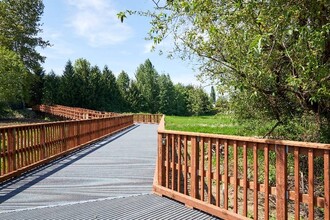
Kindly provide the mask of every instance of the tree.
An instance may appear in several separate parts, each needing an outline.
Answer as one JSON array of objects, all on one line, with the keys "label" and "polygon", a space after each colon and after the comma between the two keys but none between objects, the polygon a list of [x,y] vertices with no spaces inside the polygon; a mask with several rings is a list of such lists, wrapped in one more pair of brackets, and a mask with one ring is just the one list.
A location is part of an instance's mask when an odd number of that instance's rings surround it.
[{"label": "tree", "polygon": [[105,66],[103,70],[102,79],[103,84],[104,88],[104,96],[105,106],[106,110],[111,111],[120,111],[121,107],[120,109],[121,102],[120,104],[120,92],[118,86],[116,82],[116,78],[112,71],[106,66]]},{"label": "tree", "polygon": [[29,91],[29,97],[27,103],[29,106],[33,106],[42,103],[43,93],[41,92],[44,86],[44,82],[45,72],[43,68],[41,67],[37,69],[36,69],[34,74],[29,73]]},{"label": "tree", "polygon": [[27,69],[33,72],[40,69],[40,63],[44,61],[45,58],[36,50],[36,47],[45,48],[51,44],[37,35],[42,32],[40,20],[43,13],[44,6],[42,0],[15,0],[17,1],[9,0],[0,0],[0,45],[17,53],[25,65]]},{"label": "tree", "polygon": [[[225,1],[174,0],[170,1],[155,1],[155,11],[135,12],[129,11],[130,15],[136,13],[150,17],[152,26],[149,33],[149,38],[156,44],[160,43],[165,37],[172,35],[175,41],[174,52],[184,59],[193,59],[199,63],[202,75],[218,82],[218,86],[228,92],[232,102],[237,102],[238,109],[234,109],[239,116],[241,112],[269,120],[275,120],[274,127],[270,132],[278,126],[289,124],[293,117],[299,118],[303,115],[314,115],[320,131],[324,130],[323,134],[330,139],[329,130],[323,128],[329,127],[330,119],[330,16],[330,5],[325,1],[306,1],[292,2],[275,0],[271,1]],[[322,133],[317,140],[322,140]]]},{"label": "tree", "polygon": [[144,111],[146,101],[145,101],[143,96],[137,86],[137,84],[135,81],[131,80],[129,89],[128,90],[128,94],[126,98],[127,103],[129,103],[129,108],[131,112],[139,112]]},{"label": "tree", "polygon": [[45,75],[45,81],[43,91],[43,103],[46,104],[51,105],[60,103],[59,102],[59,98],[58,94],[60,87],[60,77],[55,74],[54,71],[49,72],[51,73]]},{"label": "tree", "polygon": [[163,74],[158,77],[159,93],[159,98],[158,96],[159,104],[159,112],[164,113],[162,114],[173,115],[175,112],[175,102],[173,101],[173,97],[175,97],[175,92],[173,83],[169,75],[168,75]]},{"label": "tree", "polygon": [[22,62],[17,55],[17,54],[1,46],[0,47],[0,103],[20,102],[24,100],[25,83],[24,83],[27,75],[27,71]]},{"label": "tree", "polygon": [[211,104],[209,98],[209,97],[201,87],[197,87],[190,85],[186,87],[187,93],[187,107],[190,115],[203,115],[209,113],[211,109]]},{"label": "tree", "polygon": [[138,68],[135,75],[137,87],[146,102],[143,109],[142,110],[147,112],[156,113],[158,110],[158,97],[159,91],[158,78],[159,76],[156,70],[149,59],[147,59],[144,64],[141,64]]},{"label": "tree", "polygon": [[68,60],[64,68],[63,74],[61,78],[61,83],[59,92],[61,97],[61,104],[74,107],[78,106],[77,99],[80,94],[79,93],[79,84],[77,84],[77,76],[74,71],[74,68],[71,61],[69,60]]},{"label": "tree", "polygon": [[186,116],[190,114],[188,110],[188,97],[187,90],[185,86],[179,83],[174,86],[175,95],[174,102],[174,113],[175,115],[179,115]]},{"label": "tree", "polygon": [[93,93],[94,93],[92,84],[91,71],[92,68],[90,63],[87,59],[80,58],[75,61],[74,66],[75,79],[77,80],[78,88],[78,94],[80,94],[76,97],[77,101],[77,106],[85,108],[94,108],[90,105],[93,101]]},{"label": "tree", "polygon": [[215,91],[213,86],[211,86],[210,99],[211,103],[214,104],[216,103],[216,96]]},{"label": "tree", "polygon": [[130,106],[127,100],[128,100],[127,98],[129,94],[130,83],[130,79],[128,75],[125,71],[122,71],[118,76],[116,82],[117,85],[119,90],[120,94],[121,111],[127,112],[130,111]]}]

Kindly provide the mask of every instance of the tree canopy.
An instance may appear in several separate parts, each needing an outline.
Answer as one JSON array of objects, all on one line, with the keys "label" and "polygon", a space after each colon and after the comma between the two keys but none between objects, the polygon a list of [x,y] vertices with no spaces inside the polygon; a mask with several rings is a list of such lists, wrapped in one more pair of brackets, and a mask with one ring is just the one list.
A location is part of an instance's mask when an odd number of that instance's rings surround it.
[{"label": "tree canopy", "polygon": [[0,45],[17,53],[25,65],[27,69],[33,72],[39,69],[41,64],[45,58],[35,48],[39,46],[43,48],[51,45],[49,42],[42,39],[38,34],[42,32],[40,20],[43,13],[44,5],[42,0],[22,0],[18,1],[8,0],[0,0]]},{"label": "tree canopy", "polygon": [[[136,14],[151,17],[149,37],[156,45],[169,36],[174,40],[173,50],[170,55],[177,55],[184,59],[192,59],[200,65],[201,76],[209,78],[216,82],[219,89],[229,94],[232,102],[240,103],[233,109],[239,115],[250,117],[261,117],[276,121],[274,128],[279,125],[289,123],[292,118],[307,115],[313,116],[320,129],[329,128],[330,115],[330,4],[326,1],[284,1],[280,0],[264,1],[225,1],[174,0],[162,1],[152,0],[155,4],[155,10],[138,12],[134,11],[126,11],[130,14]],[[117,15],[124,19],[125,12]],[[329,130],[325,130],[323,134],[330,134]]]},{"label": "tree canopy", "polygon": [[0,45],[0,102],[4,102],[6,103],[11,102],[22,101],[24,97],[24,85],[27,74],[27,70],[25,69],[24,65],[19,58],[16,53],[5,48]]}]

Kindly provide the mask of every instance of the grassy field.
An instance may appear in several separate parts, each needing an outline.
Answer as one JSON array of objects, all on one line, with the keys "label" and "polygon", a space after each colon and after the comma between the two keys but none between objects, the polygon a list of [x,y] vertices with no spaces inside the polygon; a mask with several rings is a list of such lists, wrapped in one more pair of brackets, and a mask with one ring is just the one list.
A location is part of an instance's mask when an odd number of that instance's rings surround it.
[{"label": "grassy field", "polygon": [[166,129],[170,130],[174,130],[195,132],[208,133],[229,135],[252,136],[262,136],[268,132],[272,125],[271,123],[266,123],[262,124],[253,121],[249,122],[239,122],[234,116],[227,114],[219,114],[212,116],[193,116],[189,117],[177,116],[166,116],[165,120],[166,124]]}]

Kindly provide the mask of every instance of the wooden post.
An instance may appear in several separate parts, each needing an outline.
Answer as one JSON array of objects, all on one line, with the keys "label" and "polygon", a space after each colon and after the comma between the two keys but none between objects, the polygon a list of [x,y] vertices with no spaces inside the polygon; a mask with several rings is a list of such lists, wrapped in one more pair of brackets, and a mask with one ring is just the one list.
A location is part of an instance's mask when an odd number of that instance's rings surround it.
[{"label": "wooden post", "polygon": [[164,183],[165,171],[164,166],[164,162],[165,152],[166,154],[165,148],[163,143],[162,134],[158,133],[158,184],[162,186],[166,185]]},{"label": "wooden post", "polygon": [[198,161],[198,152],[196,136],[192,137],[191,140],[192,144],[191,149],[191,195],[193,198],[197,198],[198,184],[198,174],[197,176],[198,169],[197,165]]},{"label": "wooden post", "polygon": [[325,194],[324,198],[325,200],[324,213],[324,219],[326,220],[330,220],[330,155],[329,157],[330,150],[324,150],[324,190]]},{"label": "wooden post", "polygon": [[275,146],[276,158],[276,218],[279,219],[283,219],[283,220],[287,219],[287,201],[286,196],[287,190],[286,192],[287,186],[287,157],[285,149],[285,146],[281,145],[277,145]]}]

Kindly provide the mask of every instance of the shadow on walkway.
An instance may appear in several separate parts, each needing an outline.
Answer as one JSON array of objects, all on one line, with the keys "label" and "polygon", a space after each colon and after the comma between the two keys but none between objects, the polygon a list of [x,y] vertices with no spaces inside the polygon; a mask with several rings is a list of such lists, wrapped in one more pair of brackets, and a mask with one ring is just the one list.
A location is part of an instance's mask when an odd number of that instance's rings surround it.
[{"label": "shadow on walkway", "polygon": [[48,177],[79,160],[88,155],[92,153],[105,145],[111,142],[128,133],[134,129],[140,126],[139,125],[135,125],[123,131],[92,144],[58,159],[51,162],[49,164],[43,165],[30,171],[26,173],[21,176],[11,180],[6,181],[0,184],[0,204],[1,204],[23,191],[27,189]]}]

